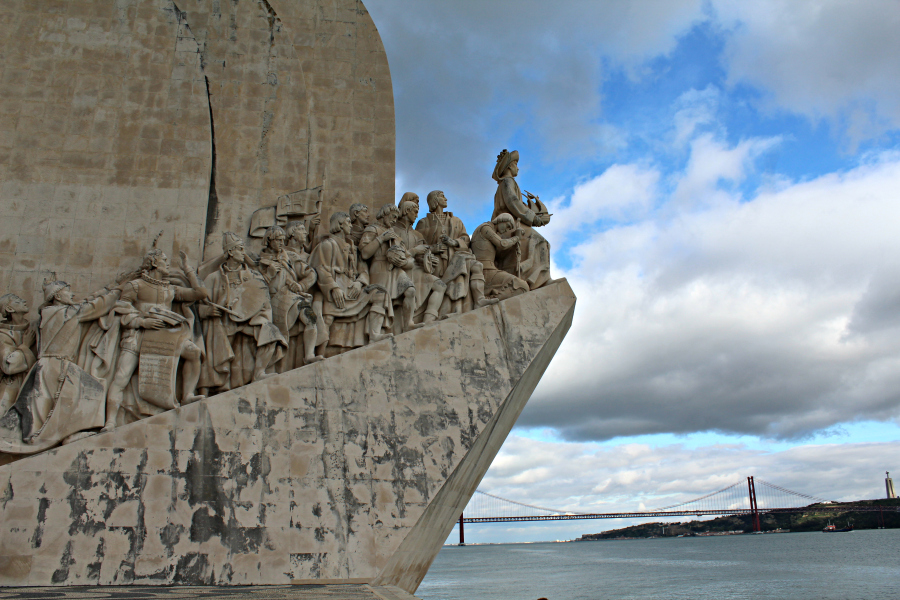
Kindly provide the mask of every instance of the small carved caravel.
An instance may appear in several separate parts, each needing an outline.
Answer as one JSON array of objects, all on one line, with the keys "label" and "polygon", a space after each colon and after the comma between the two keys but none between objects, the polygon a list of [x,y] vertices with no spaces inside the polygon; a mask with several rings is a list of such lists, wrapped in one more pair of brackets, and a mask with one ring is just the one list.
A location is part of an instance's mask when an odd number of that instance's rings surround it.
[{"label": "small carved caravel", "polygon": [[548,224],[551,216],[538,197],[520,188],[517,182],[519,154],[502,150],[491,175],[498,184],[491,221],[479,225],[470,237],[463,222],[447,210],[447,196],[438,189],[427,194],[428,214],[417,223],[419,196],[407,191],[399,201],[374,208],[360,202],[327,217],[327,236],[319,234],[323,189],[316,188],[279,197],[276,206],[254,212],[246,239],[229,231],[222,236],[222,252],[194,269],[183,250],[174,268],[155,240],[139,266],[83,300],[77,302],[69,284],[52,274],[43,283],[43,301],[33,322],[28,320],[29,302],[11,292],[0,297],[0,459],[10,460],[101,432],[369,344],[541,287],[550,282],[549,243],[534,229]]}]

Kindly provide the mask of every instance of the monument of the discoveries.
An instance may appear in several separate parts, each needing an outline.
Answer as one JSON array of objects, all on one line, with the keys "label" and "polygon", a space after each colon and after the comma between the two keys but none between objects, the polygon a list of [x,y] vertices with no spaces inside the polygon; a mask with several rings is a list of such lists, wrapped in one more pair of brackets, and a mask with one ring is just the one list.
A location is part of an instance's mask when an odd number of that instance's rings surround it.
[{"label": "monument of the discoveries", "polygon": [[359,0],[10,0],[0,4],[0,293],[0,585],[223,585],[337,582],[391,585],[414,592],[508,433],[570,326],[576,300],[567,283],[549,278],[549,247],[537,229],[551,222],[543,203],[518,188],[518,153],[501,151],[492,168],[497,187],[491,221],[469,229],[447,209],[444,193],[422,191],[429,215],[419,221],[420,197],[394,190],[394,112],[389,67],[377,31]]}]

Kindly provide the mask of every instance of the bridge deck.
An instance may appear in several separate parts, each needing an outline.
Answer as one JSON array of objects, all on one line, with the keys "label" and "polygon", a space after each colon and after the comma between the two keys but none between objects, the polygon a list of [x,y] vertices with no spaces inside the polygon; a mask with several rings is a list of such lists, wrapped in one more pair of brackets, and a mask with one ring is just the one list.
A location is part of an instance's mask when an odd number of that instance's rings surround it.
[{"label": "bridge deck", "polygon": [[[519,522],[538,521],[579,520],[621,518],[675,517],[680,516],[713,516],[742,515],[753,514],[750,509],[712,509],[706,510],[656,511],[582,514],[566,514],[519,516],[477,517],[463,517],[463,523]],[[811,507],[765,508],[759,509],[759,514],[776,513],[792,513],[817,511],[829,511],[842,512],[846,511],[867,512],[875,512],[882,511],[886,508],[890,511],[898,511],[896,507],[885,507],[869,505],[859,505],[838,504]]]}]

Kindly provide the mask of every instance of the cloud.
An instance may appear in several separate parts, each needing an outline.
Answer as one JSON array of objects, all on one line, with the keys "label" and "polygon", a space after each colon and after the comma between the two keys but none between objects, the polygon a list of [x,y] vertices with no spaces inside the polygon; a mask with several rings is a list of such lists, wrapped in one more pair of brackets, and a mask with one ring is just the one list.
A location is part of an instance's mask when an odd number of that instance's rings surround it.
[{"label": "cloud", "polygon": [[720,200],[728,200],[728,194],[723,197],[717,192],[721,183],[739,184],[744,180],[748,169],[756,158],[779,142],[779,138],[754,138],[742,141],[734,147],[729,148],[711,133],[704,133],[691,142],[690,158],[685,174],[681,177],[672,197],[680,208],[700,203],[713,204]]},{"label": "cloud", "polygon": [[719,89],[711,85],[702,90],[691,89],[683,93],[676,102],[676,111],[674,117],[675,136],[673,145],[677,148],[682,146],[695,137],[694,133],[704,126],[718,125],[717,114],[721,93]]},{"label": "cloud", "polygon": [[[621,436],[670,432],[721,431],[795,440],[846,421],[898,419],[900,411],[900,336],[876,334],[880,324],[897,325],[900,306],[889,304],[900,295],[900,243],[894,223],[900,222],[900,156],[888,153],[850,170],[761,192],[747,200],[719,188],[717,202],[669,211],[667,201],[642,219],[597,230],[572,249],[573,267],[565,273],[579,298],[574,325],[519,422],[526,426],[553,427],[569,440],[601,440]],[[701,135],[692,151],[704,155],[705,175],[696,177],[693,155],[675,188],[675,196],[691,178],[708,183],[724,178],[739,178],[753,140],[718,149],[726,158],[709,160],[710,148],[721,144]],[[630,173],[637,197],[654,197],[655,181],[644,168],[616,166],[616,176]],[[605,189],[588,181],[581,186],[577,205],[587,207],[604,201],[585,192]],[[615,179],[603,173],[597,180]]]},{"label": "cloud", "polygon": [[610,167],[599,176],[577,185],[567,204],[563,205],[560,198],[549,203],[549,209],[553,216],[554,229],[547,233],[552,246],[556,246],[566,239],[559,234],[568,236],[593,226],[600,220],[628,221],[645,216],[658,196],[657,186],[660,174],[656,169],[646,168],[636,165],[617,165]]},{"label": "cloud", "polygon": [[[813,497],[842,501],[883,497],[884,458],[900,452],[900,442],[802,445],[782,450],[767,450],[736,443],[689,447],[682,444],[669,444],[655,447],[637,443],[608,446],[586,443],[540,441],[512,434],[478,488],[493,494],[538,506],[575,512],[616,512],[643,509],[651,510],[685,502],[744,481],[749,476]],[[773,497],[767,501],[788,505],[806,505],[812,501],[801,498]],[[732,505],[747,497],[746,484],[729,497]],[[584,532],[609,528],[603,521],[581,526]],[[760,506],[765,506],[760,483],[756,483]],[[470,509],[469,516],[478,516]]]},{"label": "cloud", "polygon": [[828,118],[854,142],[900,127],[900,61],[895,60],[900,53],[900,6],[892,0],[861,0],[853,2],[812,0],[737,2],[714,0],[712,4],[719,23],[727,29],[724,61],[732,84],[747,83],[763,91],[772,105],[819,119]]},{"label": "cloud", "polygon": [[425,2],[409,0],[368,0],[366,4],[381,34],[391,64],[397,124],[397,164],[406,186],[422,194],[433,188],[444,189],[463,211],[483,207],[494,194],[490,175],[497,153],[520,137],[543,148],[545,160],[558,163],[609,152],[625,143],[615,124],[602,122],[602,58],[613,57],[616,64],[638,69],[647,59],[673,51],[681,32],[704,17],[702,0],[672,0],[652,3],[652,9],[630,3],[555,3],[552,7],[539,0],[512,2]]}]

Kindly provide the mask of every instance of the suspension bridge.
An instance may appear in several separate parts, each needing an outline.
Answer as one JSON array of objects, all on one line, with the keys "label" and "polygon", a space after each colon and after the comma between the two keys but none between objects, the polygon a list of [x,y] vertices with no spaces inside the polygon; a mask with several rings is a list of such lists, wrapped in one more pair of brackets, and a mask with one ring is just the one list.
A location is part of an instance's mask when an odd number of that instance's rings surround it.
[{"label": "suspension bridge", "polygon": [[869,512],[882,510],[875,506],[838,503],[787,489],[751,476],[718,490],[688,501],[651,510],[602,513],[590,513],[571,510],[547,508],[516,501],[478,490],[469,502],[459,520],[460,544],[464,544],[464,524],[510,522],[579,520],[595,519],[722,516],[729,515],[751,515],[755,532],[760,530],[759,513],[793,513],[807,511],[812,503],[817,511],[844,511],[849,510]]}]

